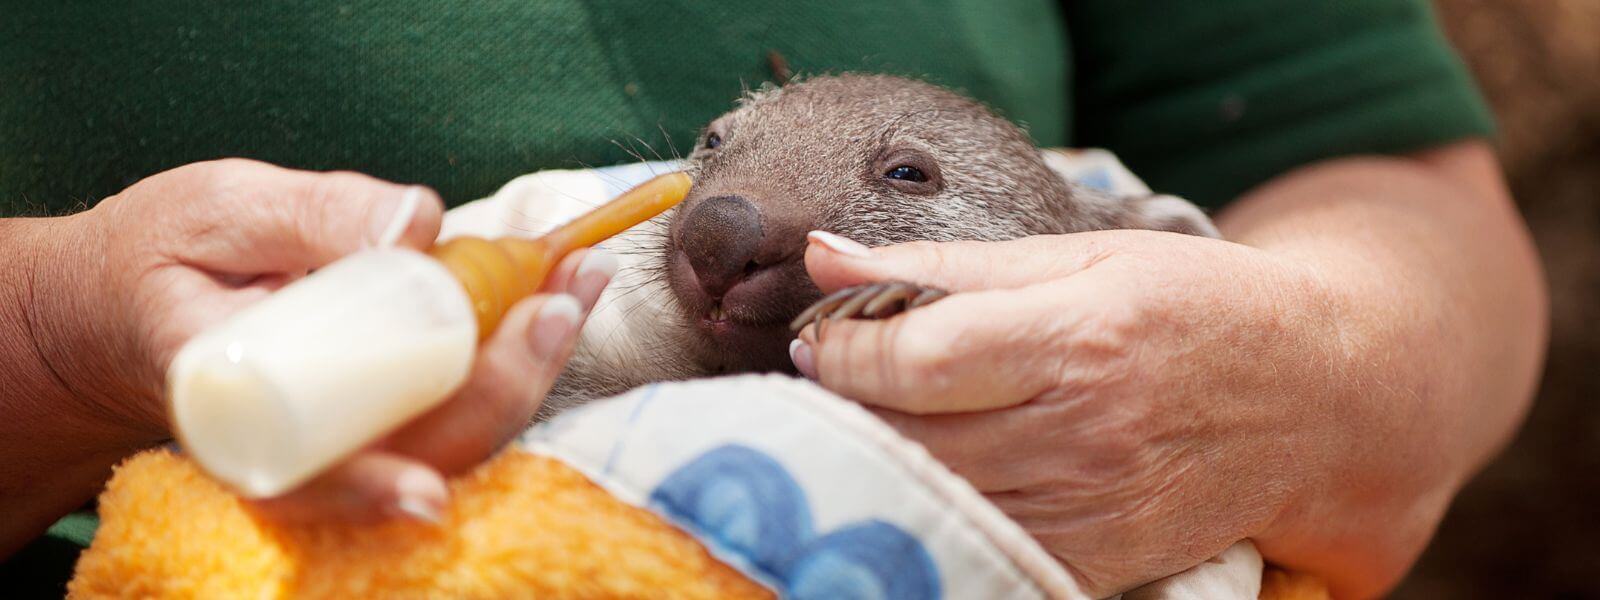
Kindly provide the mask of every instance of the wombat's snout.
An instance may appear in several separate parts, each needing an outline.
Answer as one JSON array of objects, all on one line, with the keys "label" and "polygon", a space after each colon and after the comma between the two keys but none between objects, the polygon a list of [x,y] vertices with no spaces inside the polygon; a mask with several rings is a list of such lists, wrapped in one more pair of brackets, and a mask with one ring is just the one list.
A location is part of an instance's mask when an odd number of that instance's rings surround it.
[{"label": "wombat's snout", "polygon": [[791,336],[786,324],[820,295],[804,268],[805,232],[815,225],[807,215],[795,209],[781,196],[728,191],[686,201],[671,227],[667,279],[692,327],[707,337],[716,356],[710,361],[725,369],[739,371],[793,370],[786,352]]},{"label": "wombat's snout", "polygon": [[763,267],[755,261],[764,238],[761,215],[757,208],[742,196],[726,195],[706,199],[693,208],[683,223],[679,245],[686,257],[700,287],[708,296],[719,299],[733,286]]}]

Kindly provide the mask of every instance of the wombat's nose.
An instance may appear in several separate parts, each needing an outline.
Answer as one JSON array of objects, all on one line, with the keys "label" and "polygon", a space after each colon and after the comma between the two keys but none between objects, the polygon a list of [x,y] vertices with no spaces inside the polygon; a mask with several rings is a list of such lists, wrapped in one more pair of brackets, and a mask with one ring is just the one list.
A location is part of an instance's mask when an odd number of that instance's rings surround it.
[{"label": "wombat's nose", "polygon": [[701,202],[687,215],[681,230],[680,245],[701,287],[712,297],[720,297],[741,280],[761,267],[754,261],[763,240],[761,215],[757,208],[743,197],[728,195],[709,198]]}]

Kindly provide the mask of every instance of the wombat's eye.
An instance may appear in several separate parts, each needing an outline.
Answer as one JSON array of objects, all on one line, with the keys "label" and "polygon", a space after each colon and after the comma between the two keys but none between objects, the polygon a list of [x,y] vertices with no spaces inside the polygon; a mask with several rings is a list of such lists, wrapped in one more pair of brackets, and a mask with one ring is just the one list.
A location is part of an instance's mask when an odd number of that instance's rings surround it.
[{"label": "wombat's eye", "polygon": [[913,148],[902,148],[884,154],[871,163],[873,170],[862,174],[879,177],[879,182],[890,190],[900,193],[926,196],[935,194],[944,189],[944,180],[939,163],[925,151]]},{"label": "wombat's eye", "polygon": [[883,175],[889,179],[916,182],[927,182],[928,178],[924,172],[915,167],[907,165],[901,165],[892,168]]},{"label": "wombat's eye", "polygon": [[717,149],[722,143],[721,136],[715,133],[711,133],[707,135],[705,142],[705,147],[708,149]]}]

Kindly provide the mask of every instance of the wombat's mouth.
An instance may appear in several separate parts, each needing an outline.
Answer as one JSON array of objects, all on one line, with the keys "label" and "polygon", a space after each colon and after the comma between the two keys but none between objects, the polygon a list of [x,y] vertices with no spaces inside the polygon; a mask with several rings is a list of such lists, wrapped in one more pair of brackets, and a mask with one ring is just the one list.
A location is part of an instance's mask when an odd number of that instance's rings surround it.
[{"label": "wombat's mouth", "polygon": [[727,321],[726,311],[722,307],[719,301],[712,305],[711,309],[707,312],[706,319],[713,324],[720,324]]},{"label": "wombat's mouth", "polygon": [[720,372],[752,372],[772,371],[795,372],[787,354],[787,345],[791,335],[785,324],[750,322],[735,317],[733,313],[717,302],[696,320],[693,327],[704,340],[705,361]]},{"label": "wombat's mouth", "polygon": [[792,335],[786,324],[817,296],[800,263],[756,271],[743,280],[713,294],[701,286],[687,260],[679,253],[669,259],[668,281],[689,330],[700,339],[697,345],[702,361],[720,371],[774,371],[793,372],[793,366],[788,357],[787,348]]}]

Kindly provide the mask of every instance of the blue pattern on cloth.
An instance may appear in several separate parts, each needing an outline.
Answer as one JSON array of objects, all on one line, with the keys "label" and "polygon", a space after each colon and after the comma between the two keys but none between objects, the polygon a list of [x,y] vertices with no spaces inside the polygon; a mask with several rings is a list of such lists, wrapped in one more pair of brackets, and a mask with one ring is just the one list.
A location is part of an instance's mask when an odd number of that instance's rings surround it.
[{"label": "blue pattern on cloth", "polygon": [[517,446],[526,451],[551,456],[575,468],[623,502],[649,510],[700,542],[713,556],[784,597],[802,599],[921,600],[939,598],[1083,598],[1069,574],[1031,538],[964,481],[869,412],[806,381],[776,375],[744,376],[649,385],[621,396],[583,404],[525,432]]},{"label": "blue pattern on cloth", "polygon": [[809,504],[801,487],[775,459],[746,445],[730,444],[712,448],[672,473],[650,494],[650,505],[659,512],[700,533],[700,538],[740,557],[780,586],[785,597],[804,599],[919,600],[940,597],[937,566],[919,541],[901,528],[876,518],[850,524],[819,538],[814,536]]},{"label": "blue pattern on cloth", "polygon": [[842,528],[817,540],[790,570],[787,581],[789,596],[806,599],[910,599],[939,598],[941,594],[935,564],[918,540],[903,530],[882,520],[872,519]]}]

